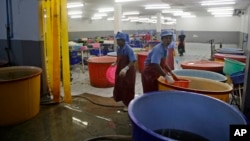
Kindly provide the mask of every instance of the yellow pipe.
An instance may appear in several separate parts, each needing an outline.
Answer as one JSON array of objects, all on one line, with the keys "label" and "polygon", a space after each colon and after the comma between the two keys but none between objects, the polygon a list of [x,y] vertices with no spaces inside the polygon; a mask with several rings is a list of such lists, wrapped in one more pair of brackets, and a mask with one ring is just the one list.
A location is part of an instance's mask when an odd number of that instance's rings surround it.
[{"label": "yellow pipe", "polygon": [[63,77],[64,95],[64,102],[68,103],[69,105],[72,101],[71,96],[70,77],[70,73],[69,58],[68,38],[68,32],[67,9],[67,0],[61,0],[61,33],[62,57],[62,67]]},{"label": "yellow pipe", "polygon": [[52,23],[51,22],[51,1],[46,1],[45,4],[46,2],[46,7],[45,11],[46,10],[45,27],[45,56],[46,54],[45,59],[45,61],[47,65],[48,74],[47,76],[49,87],[50,88],[52,89],[53,87],[53,48],[52,41],[51,37],[52,39],[51,33],[52,35],[51,27]]},{"label": "yellow pipe", "polygon": [[39,27],[40,31],[39,29],[41,36],[40,34],[42,41],[43,39],[43,44],[44,44],[42,48],[43,48],[44,65],[45,69],[44,74],[45,72],[45,77],[47,90],[49,90],[50,92],[50,87],[48,83],[48,64],[46,60],[47,58],[47,51],[46,53],[47,47],[47,37],[46,33],[47,31],[46,26],[47,22],[46,24],[46,18],[48,18],[44,15],[46,14],[45,12],[47,8],[46,1],[40,1],[39,4],[39,13],[40,17],[39,21],[40,29]]},{"label": "yellow pipe", "polygon": [[53,100],[58,103],[60,102],[60,60],[60,30],[59,32],[60,27],[59,20],[60,22],[59,1],[60,0],[53,0],[51,10],[52,8],[52,34],[53,52],[53,89],[52,87],[53,93]]}]

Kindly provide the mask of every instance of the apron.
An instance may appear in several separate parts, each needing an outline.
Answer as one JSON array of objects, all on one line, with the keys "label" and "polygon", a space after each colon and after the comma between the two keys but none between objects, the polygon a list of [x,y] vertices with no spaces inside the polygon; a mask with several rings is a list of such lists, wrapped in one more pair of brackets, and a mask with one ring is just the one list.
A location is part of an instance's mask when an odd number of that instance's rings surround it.
[{"label": "apron", "polygon": [[129,68],[130,69],[126,72],[126,76],[125,77],[121,77],[119,76],[119,72],[126,66],[129,64],[129,60],[128,56],[120,55],[118,55],[117,58],[117,67],[115,75],[115,82],[114,87],[113,96],[116,102],[121,101],[127,106],[129,105],[130,101],[134,98],[135,92],[135,87],[136,71],[134,66]]},{"label": "apron", "polygon": [[[156,71],[154,66],[152,65],[154,64],[149,64],[148,66],[147,64],[142,72],[141,79],[142,79],[143,93],[151,92],[154,91],[158,91],[158,83],[157,79],[159,78],[160,74]],[[165,60],[167,59],[161,59],[160,65],[163,69],[165,65]]]},{"label": "apron", "polygon": [[170,69],[173,70],[174,70],[174,50],[175,52],[174,48],[168,48],[168,52],[166,53],[168,53],[166,62]]}]

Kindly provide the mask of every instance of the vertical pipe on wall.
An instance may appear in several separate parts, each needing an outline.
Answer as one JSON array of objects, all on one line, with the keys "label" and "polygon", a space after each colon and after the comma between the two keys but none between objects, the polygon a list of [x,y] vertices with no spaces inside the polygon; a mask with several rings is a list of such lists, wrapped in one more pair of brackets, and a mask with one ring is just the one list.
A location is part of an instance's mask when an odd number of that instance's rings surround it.
[{"label": "vertical pipe on wall", "polygon": [[11,57],[11,51],[12,51],[11,47],[12,49],[11,44],[11,38],[13,37],[13,33],[12,30],[13,32],[12,19],[12,5],[11,0],[6,0],[6,12],[7,18],[6,31],[7,35],[6,33],[7,37],[7,48],[5,48],[7,54],[8,60],[8,64],[11,65],[13,64]]},{"label": "vertical pipe on wall", "polygon": [[63,77],[64,95],[64,102],[68,103],[68,104],[72,102],[71,96],[70,81],[70,74],[69,57],[68,40],[68,28],[67,11],[67,0],[61,0],[61,6],[60,4],[61,10],[61,27],[60,29],[61,33],[62,57],[62,69]]}]

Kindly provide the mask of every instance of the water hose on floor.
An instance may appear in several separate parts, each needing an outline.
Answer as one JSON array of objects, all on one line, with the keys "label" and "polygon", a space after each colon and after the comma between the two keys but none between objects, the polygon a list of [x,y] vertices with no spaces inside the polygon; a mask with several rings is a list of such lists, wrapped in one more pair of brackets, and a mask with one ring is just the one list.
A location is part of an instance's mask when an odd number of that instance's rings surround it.
[{"label": "water hose on floor", "polygon": [[98,103],[94,101],[90,98],[83,96],[72,96],[75,97],[84,98],[85,99],[96,105],[106,107],[124,107],[124,105],[120,105],[122,106],[118,105],[114,106],[115,105],[106,105]]},{"label": "water hose on floor", "polygon": [[132,141],[132,137],[128,135],[105,135],[103,136],[95,137],[83,140],[86,141],[106,141],[110,140],[125,141]]}]

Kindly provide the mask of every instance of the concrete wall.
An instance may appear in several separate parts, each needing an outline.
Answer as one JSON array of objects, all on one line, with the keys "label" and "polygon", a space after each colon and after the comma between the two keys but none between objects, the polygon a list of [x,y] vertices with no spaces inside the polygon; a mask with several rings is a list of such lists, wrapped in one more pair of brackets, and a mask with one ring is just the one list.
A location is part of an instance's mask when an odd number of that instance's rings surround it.
[{"label": "concrete wall", "polygon": [[[240,16],[242,17],[234,16],[233,17],[221,18],[208,17],[186,18],[181,18],[177,19],[177,24],[173,26],[167,25],[162,25],[162,29],[177,29],[177,36],[180,30],[184,30],[187,37],[186,42],[199,42],[203,43],[207,42],[211,39],[214,39],[216,43],[222,42],[228,44],[235,44],[240,47],[242,47],[242,43],[243,35],[246,25],[241,23],[246,21],[246,17]],[[99,20],[93,21],[87,20],[89,21],[78,19],[69,19],[69,39],[72,40],[83,37],[91,37],[100,36],[113,35],[113,21]],[[145,33],[150,30],[156,31],[156,24],[130,23],[132,22],[122,22],[122,27],[123,31],[132,34],[140,32],[144,32]]]}]

